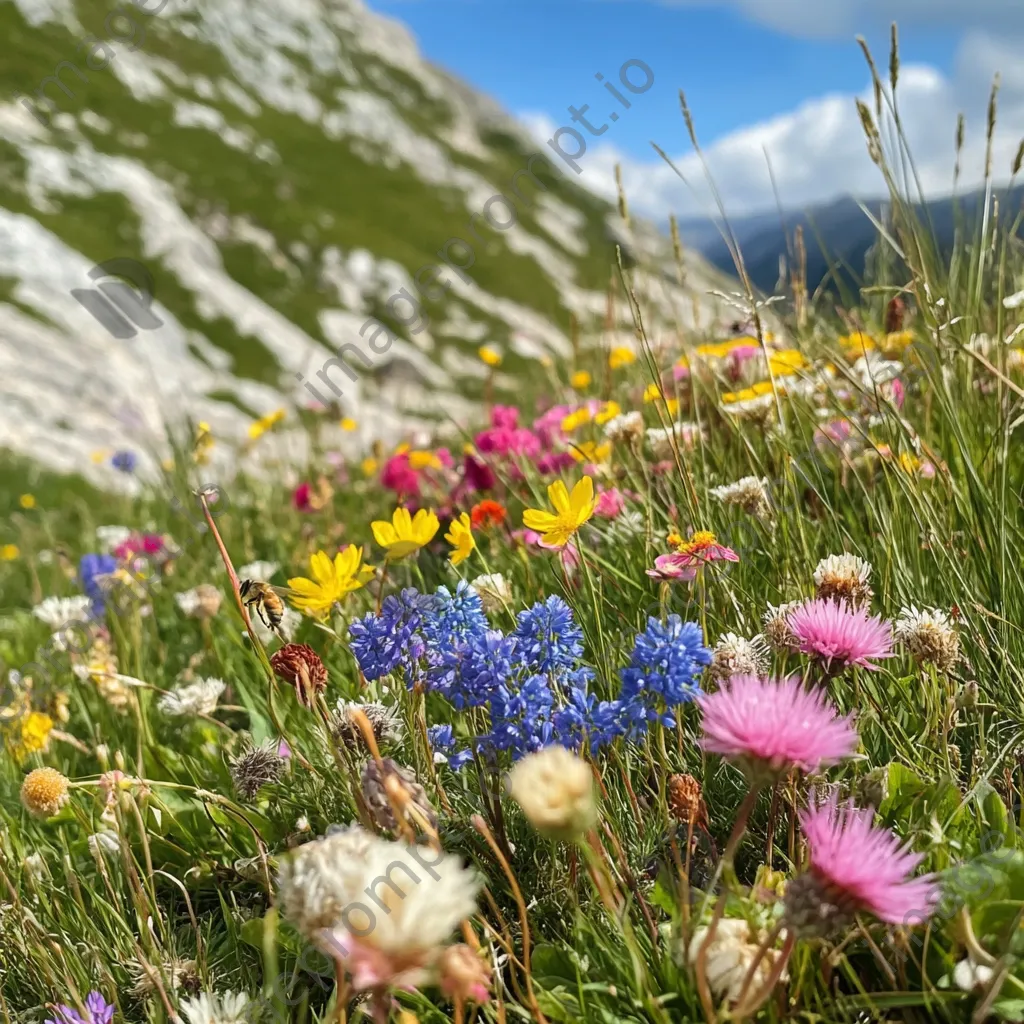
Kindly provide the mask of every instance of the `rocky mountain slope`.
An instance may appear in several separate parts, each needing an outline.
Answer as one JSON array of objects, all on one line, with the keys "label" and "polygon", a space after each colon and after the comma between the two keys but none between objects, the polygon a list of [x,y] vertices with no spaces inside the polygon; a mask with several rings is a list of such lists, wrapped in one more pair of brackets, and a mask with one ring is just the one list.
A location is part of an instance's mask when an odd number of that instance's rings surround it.
[{"label": "rocky mountain slope", "polygon": [[[98,0],[2,0],[0,31],[8,46],[0,68],[0,446],[110,484],[115,474],[88,461],[91,453],[128,446],[141,453],[143,470],[159,455],[166,421],[206,419],[216,436],[242,438],[253,418],[282,406],[294,411],[325,397],[360,425],[338,443],[395,436],[412,422],[459,418],[486,371],[474,354],[482,342],[493,344],[506,355],[494,385],[511,387],[527,361],[568,355],[570,312],[592,342],[604,327],[616,240],[626,231],[612,209],[553,169],[521,126],[484,97],[424,60],[406,29],[354,0],[139,0],[118,6]],[[627,241],[641,265],[638,283],[655,333],[711,314],[711,289],[729,285],[699,257],[688,257],[685,298],[666,242],[653,229],[635,224]],[[116,257],[141,263],[153,278],[151,309],[133,306],[93,266]],[[284,430],[261,455],[302,459],[302,438]],[[627,306],[618,302],[613,330],[632,339]]]}]

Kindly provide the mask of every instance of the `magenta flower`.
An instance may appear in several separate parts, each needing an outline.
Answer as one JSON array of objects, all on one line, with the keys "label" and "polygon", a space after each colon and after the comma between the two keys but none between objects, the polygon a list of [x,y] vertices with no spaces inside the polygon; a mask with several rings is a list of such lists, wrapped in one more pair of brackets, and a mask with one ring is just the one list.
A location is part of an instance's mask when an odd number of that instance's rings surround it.
[{"label": "magenta flower", "polygon": [[809,600],[788,614],[787,621],[790,629],[797,639],[799,651],[824,661],[828,665],[835,661],[845,667],[851,665],[874,670],[879,668],[868,659],[881,659],[893,656],[890,624],[878,617],[870,616],[867,609],[853,609],[847,602],[828,599]]},{"label": "magenta flower", "polygon": [[647,574],[657,579],[668,581],[693,580],[698,569],[705,564],[716,561],[739,562],[739,557],[732,549],[718,543],[714,534],[708,531],[697,531],[685,540],[677,535],[670,535],[669,541],[677,544],[677,551],[656,557],[654,569],[647,569]]},{"label": "magenta flower", "polygon": [[775,774],[798,768],[805,772],[815,772],[822,765],[833,764],[853,754],[859,742],[851,717],[839,717],[819,690],[806,690],[798,676],[774,681],[749,675],[736,675],[724,682],[714,694],[702,694],[696,699],[703,712],[703,749],[730,758],[757,762],[757,766]]},{"label": "magenta flower", "polygon": [[933,912],[941,891],[932,874],[910,879],[923,856],[910,852],[892,831],[873,826],[873,809],[858,809],[850,802],[840,805],[835,794],[821,804],[812,792],[809,807],[798,816],[808,845],[809,870],[786,886],[786,924],[805,935],[823,935],[848,922],[859,912],[867,912],[891,924],[915,924],[924,920]]},{"label": "magenta flower", "polygon": [[393,491],[400,496],[418,497],[420,493],[420,474],[411,466],[408,453],[402,453],[391,457],[385,465],[381,475],[381,482],[383,486]]},{"label": "magenta flower", "polygon": [[600,491],[595,508],[595,514],[600,517],[614,519],[622,512],[625,506],[625,496],[618,488],[613,487]]},{"label": "magenta flower", "polygon": [[654,567],[646,570],[648,576],[665,582],[692,581],[696,576],[697,569],[689,557],[678,553],[662,554],[656,557]]}]

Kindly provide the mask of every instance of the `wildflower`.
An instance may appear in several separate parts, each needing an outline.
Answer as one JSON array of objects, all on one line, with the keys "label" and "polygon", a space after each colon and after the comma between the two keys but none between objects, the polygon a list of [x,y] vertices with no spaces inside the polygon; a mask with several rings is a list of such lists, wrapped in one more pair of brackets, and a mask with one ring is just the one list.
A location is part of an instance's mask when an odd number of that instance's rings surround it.
[{"label": "wildflower", "polygon": [[593,483],[590,477],[585,476],[574,486],[571,496],[562,480],[555,481],[548,487],[548,498],[555,511],[554,515],[544,510],[528,509],[523,513],[524,526],[541,534],[544,543],[553,547],[563,547],[572,537],[593,515],[595,506]]},{"label": "wildflower", "polygon": [[479,575],[470,584],[479,597],[486,612],[491,614],[511,605],[513,598],[511,586],[502,574],[496,573]]},{"label": "wildflower", "polygon": [[[372,758],[365,764],[361,774],[361,791],[364,800],[377,825],[383,829],[395,833],[400,832],[400,821],[418,830],[421,818],[426,820],[432,828],[436,828],[438,819],[424,788],[417,780],[414,770],[398,764],[390,758],[384,758],[379,762]],[[415,805],[416,810],[408,811],[409,804]]]},{"label": "wildflower", "polygon": [[633,447],[637,447],[644,433],[643,417],[640,412],[633,411],[628,413],[617,415],[609,420],[604,425],[604,434],[613,444],[625,443]]},{"label": "wildflower", "polygon": [[594,422],[601,427],[617,417],[621,414],[621,408],[619,404],[612,399],[603,403],[600,407],[594,414]]},{"label": "wildflower", "polygon": [[484,345],[478,349],[478,355],[482,362],[488,367],[495,368],[501,365],[502,357],[500,353],[492,347]]},{"label": "wildflower", "polygon": [[870,563],[854,555],[845,552],[839,555],[831,555],[819,562],[813,576],[817,589],[817,598],[824,599],[846,600],[854,607],[870,604],[873,592],[869,583],[872,567]]},{"label": "wildflower", "polygon": [[583,441],[570,447],[571,457],[577,462],[598,465],[608,462],[611,454],[611,444],[606,442],[599,444],[593,441]]},{"label": "wildflower", "polygon": [[588,388],[592,381],[591,374],[587,371],[583,370],[574,372],[570,379],[570,385],[575,389],[580,390]]},{"label": "wildflower", "polygon": [[366,746],[362,733],[353,720],[352,712],[357,710],[363,714],[370,726],[377,743],[399,743],[405,735],[405,728],[397,707],[393,707],[377,702],[362,703],[339,700],[335,708],[331,724],[332,731],[336,738],[352,749],[365,750]]},{"label": "wildflower", "polygon": [[349,629],[351,649],[366,679],[371,682],[396,670],[416,637],[429,608],[429,600],[412,588],[405,588],[400,596],[390,595],[385,598],[379,616],[371,613],[350,624]]},{"label": "wildflower", "polygon": [[111,458],[111,466],[115,469],[126,474],[131,474],[135,471],[137,464],[137,457],[134,452],[127,450],[120,450],[115,452]]},{"label": "wildflower", "polygon": [[15,544],[9,543],[0,546],[0,560],[5,561],[14,561],[20,557],[20,548]]},{"label": "wildflower", "polygon": [[121,545],[125,543],[131,538],[133,531],[128,527],[120,525],[106,525],[95,528],[96,538],[104,553],[111,553]]},{"label": "wildflower", "polygon": [[654,568],[647,570],[647,574],[655,578],[666,580],[691,580],[695,578],[698,569],[711,562],[722,560],[738,563],[739,557],[733,550],[718,543],[716,535],[709,531],[696,531],[685,540],[676,534],[670,534],[668,541],[676,546],[677,550],[673,553],[656,558]]},{"label": "wildflower", "polygon": [[216,708],[219,700],[227,685],[223,680],[216,678],[202,678],[192,683],[161,695],[157,703],[158,708],[166,714],[173,716],[188,716],[211,715]]},{"label": "wildflower", "polygon": [[924,858],[909,851],[892,831],[873,826],[874,810],[857,808],[850,802],[840,805],[836,793],[821,803],[813,793],[807,809],[800,813],[800,822],[808,847],[809,868],[804,874],[789,882],[785,891],[785,926],[800,936],[826,937],[851,923],[856,913],[867,912],[885,922],[902,925],[919,922],[931,915],[939,896],[939,887],[932,876],[907,878]]},{"label": "wildflower", "polygon": [[215,442],[210,425],[205,421],[198,421],[193,442],[193,460],[200,465],[208,464]]},{"label": "wildflower", "polygon": [[221,591],[213,585],[208,583],[202,583],[189,590],[175,594],[175,601],[178,607],[185,616],[202,620],[208,620],[214,618],[218,612],[223,599]]},{"label": "wildflower", "polygon": [[84,1017],[71,1007],[63,1004],[56,1007],[56,1015],[58,1019],[47,1019],[43,1024],[110,1024],[114,1013],[114,1006],[107,1003],[103,996],[97,991],[92,991],[86,998],[84,1006],[85,1013]]},{"label": "wildflower", "polygon": [[285,761],[279,756],[276,743],[272,741],[258,746],[250,745],[238,755],[230,759],[230,771],[235,790],[244,801],[251,801],[256,797],[263,786],[278,782],[284,773]]},{"label": "wildflower", "polygon": [[955,964],[952,977],[956,986],[965,992],[981,992],[991,981],[995,972],[993,967],[978,963],[969,956]]},{"label": "wildflower", "polygon": [[698,441],[703,439],[703,430],[696,424],[687,422],[675,425],[671,428],[649,428],[646,432],[647,441],[656,459],[673,459],[677,445],[681,451],[688,451],[693,449]]},{"label": "wildflower", "polygon": [[595,514],[601,518],[614,519],[622,512],[625,506],[625,499],[619,488],[612,487],[603,490],[599,493],[595,506]]},{"label": "wildflower", "polygon": [[585,405],[569,413],[561,420],[560,429],[566,434],[570,434],[580,427],[590,422],[592,417],[591,410]]},{"label": "wildflower", "polygon": [[572,610],[561,597],[553,594],[543,602],[519,613],[514,634],[517,642],[516,653],[530,671],[546,674],[572,667],[583,655],[583,633],[573,617]]},{"label": "wildflower", "polygon": [[364,477],[372,477],[377,473],[379,466],[378,460],[372,457],[367,457],[361,461],[360,467]]},{"label": "wildflower", "polygon": [[346,595],[361,588],[367,580],[373,577],[374,571],[372,567],[362,564],[363,549],[355,545],[350,545],[334,556],[333,560],[323,551],[319,551],[310,556],[310,568],[313,579],[299,577],[288,579],[288,586],[298,595],[291,599],[297,608],[317,618],[326,618],[332,607]]},{"label": "wildflower", "polygon": [[624,346],[619,346],[611,349],[608,358],[608,365],[611,370],[616,370],[626,366],[630,365],[636,361],[637,357],[633,350]]},{"label": "wildflower", "polygon": [[286,416],[286,409],[280,408],[272,412],[261,417],[250,425],[248,429],[248,434],[251,440],[258,440],[264,433],[271,429],[278,423],[284,420]]},{"label": "wildflower", "polygon": [[34,495],[28,493],[20,495],[19,499],[19,504],[22,509],[29,510],[34,509],[37,503]]},{"label": "wildflower", "polygon": [[323,510],[332,500],[334,491],[326,477],[320,475],[315,486],[308,482],[304,482],[297,486],[292,497],[292,505],[299,511],[305,513],[314,513]]},{"label": "wildflower", "polygon": [[23,806],[33,815],[39,817],[50,817],[58,813],[70,798],[68,778],[52,767],[42,767],[29,772],[22,784],[20,795]]},{"label": "wildflower", "polygon": [[577,839],[597,823],[597,812],[591,768],[563,746],[549,746],[537,752],[528,755],[516,763],[508,777],[509,794],[522,808],[531,825],[544,835],[566,841]]},{"label": "wildflower", "polygon": [[450,524],[449,531],[445,536],[445,540],[452,544],[453,550],[450,556],[450,561],[453,566],[458,565],[469,557],[476,545],[472,532],[469,514],[464,512],[458,519],[453,519]]},{"label": "wildflower", "polygon": [[760,519],[768,519],[771,514],[771,507],[767,491],[768,479],[754,476],[746,476],[733,483],[711,489],[710,494],[724,504],[737,506],[746,512]]},{"label": "wildflower", "polygon": [[801,606],[802,602],[794,601],[777,606],[769,605],[762,619],[763,629],[762,634],[768,643],[773,649],[781,651],[798,648],[799,642],[789,625],[788,616],[791,611]]},{"label": "wildflower", "polygon": [[914,606],[902,608],[894,626],[894,637],[906,647],[918,662],[933,665],[940,671],[949,671],[960,658],[959,634],[946,613],[938,608],[919,610]]},{"label": "wildflower", "polygon": [[699,826],[706,829],[709,825],[706,805],[703,798],[701,783],[690,774],[672,774],[667,781],[667,801],[669,810],[677,820],[688,826]]},{"label": "wildflower", "polygon": [[94,618],[103,618],[106,606],[106,595],[110,576],[118,569],[117,560],[110,554],[87,554],[82,556],[79,565],[79,576],[82,589],[92,602],[93,614]]},{"label": "wildflower", "polygon": [[773,681],[744,673],[724,681],[717,693],[700,695],[696,700],[703,712],[703,749],[743,762],[753,774],[766,773],[773,777],[784,775],[794,768],[814,773],[824,764],[834,764],[855,752],[859,740],[850,718],[839,718],[819,690],[807,690],[798,676]]},{"label": "wildflower", "polygon": [[182,999],[179,1007],[188,1024],[248,1024],[256,1015],[256,1009],[248,993],[227,991],[219,993],[201,993],[196,997]]},{"label": "wildflower", "polygon": [[486,499],[471,507],[471,518],[472,526],[477,529],[495,527],[500,527],[506,519],[506,509],[498,502],[490,499]]},{"label": "wildflower", "polygon": [[166,957],[162,961],[158,970],[142,960],[128,964],[135,981],[132,990],[133,994],[143,997],[155,994],[157,990],[156,981],[160,981],[169,991],[177,993],[198,994],[203,984],[196,960],[171,957]]},{"label": "wildflower", "polygon": [[657,383],[653,383],[646,386],[643,395],[643,399],[644,403],[648,403],[663,399],[664,395],[661,385]]},{"label": "wildflower", "polygon": [[236,574],[242,579],[269,580],[280,568],[280,563],[263,560],[257,560],[239,567]]},{"label": "wildflower", "polygon": [[84,623],[90,618],[92,602],[88,596],[77,596],[66,598],[52,596],[45,599],[33,608],[33,615],[54,630],[73,624]]},{"label": "wildflower", "polygon": [[801,652],[817,658],[830,667],[835,660],[843,667],[852,665],[869,669],[878,669],[868,659],[875,658],[879,659],[892,657],[891,626],[879,618],[870,616],[866,609],[854,609],[846,602],[819,599],[805,602],[788,614],[787,623],[795,636]]},{"label": "wildflower", "polygon": [[439,521],[434,512],[423,509],[418,510],[413,518],[407,509],[400,507],[395,509],[391,523],[384,521],[375,521],[370,524],[377,544],[385,549],[387,560],[397,560],[416,552],[431,541],[439,529]]},{"label": "wildflower", "polygon": [[287,643],[271,656],[270,662],[276,674],[294,686],[299,700],[305,707],[312,707],[317,695],[325,689],[328,681],[327,670],[318,654],[306,644]]},{"label": "wildflower", "polygon": [[708,669],[708,676],[715,680],[724,680],[735,675],[761,675],[767,668],[767,652],[764,638],[758,634],[749,640],[729,631],[721,637],[713,649],[711,664]]},{"label": "wildflower", "polygon": [[[280,902],[285,916],[306,936],[350,974],[353,991],[368,992],[384,1020],[390,1005],[388,988],[413,988],[423,982],[442,953],[443,945],[459,922],[475,913],[479,878],[454,855],[430,850],[429,862],[422,855],[426,848],[385,840],[354,826],[301,846],[284,861],[279,876]],[[386,912],[376,913],[366,899],[366,892],[380,894],[374,904]],[[430,867],[430,884],[420,884],[426,866]],[[388,880],[388,888],[382,890],[381,881]]]},{"label": "wildflower", "polygon": [[21,763],[33,754],[45,751],[49,747],[50,736],[55,724],[50,715],[37,711],[31,711],[18,720],[16,738],[8,740],[9,749],[15,760]]},{"label": "wildflower", "polygon": [[339,425],[340,429],[345,432],[351,432],[357,429],[358,424],[352,417],[344,417],[340,420]]},{"label": "wildflower", "polygon": [[[747,993],[757,993],[767,984],[782,952],[771,948],[762,954],[763,936],[752,931],[744,919],[724,917],[718,921],[712,941],[708,943],[704,955],[707,981],[716,997],[727,1002],[738,1001],[743,991],[746,977],[755,960],[760,958]],[[695,966],[708,937],[709,926],[701,926],[695,930],[687,949],[687,960]],[[786,976],[784,970],[779,979]]]},{"label": "wildflower", "polygon": [[443,994],[449,999],[480,1004],[486,1003],[490,996],[490,990],[492,983],[491,969],[482,956],[482,952],[474,951],[468,944],[461,943],[451,945],[444,950],[438,961],[439,986]]}]

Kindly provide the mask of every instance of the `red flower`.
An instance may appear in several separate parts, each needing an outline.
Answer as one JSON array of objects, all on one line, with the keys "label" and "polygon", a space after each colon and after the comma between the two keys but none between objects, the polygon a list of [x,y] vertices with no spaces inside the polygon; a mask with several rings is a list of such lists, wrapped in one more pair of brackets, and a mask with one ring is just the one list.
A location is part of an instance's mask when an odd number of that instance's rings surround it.
[{"label": "red flower", "polygon": [[490,499],[486,499],[473,506],[471,513],[471,521],[473,526],[477,528],[484,528],[501,526],[506,518],[506,509],[498,502]]}]

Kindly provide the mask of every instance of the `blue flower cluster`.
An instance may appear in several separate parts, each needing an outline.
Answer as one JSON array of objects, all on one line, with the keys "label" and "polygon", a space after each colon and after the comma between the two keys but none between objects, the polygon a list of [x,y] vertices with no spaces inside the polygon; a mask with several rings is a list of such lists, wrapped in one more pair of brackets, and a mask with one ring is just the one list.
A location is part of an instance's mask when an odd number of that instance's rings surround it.
[{"label": "blue flower cluster", "polygon": [[444,696],[456,710],[486,709],[490,731],[471,740],[471,749],[459,751],[451,725],[431,727],[430,741],[455,769],[472,759],[474,749],[489,758],[506,750],[514,760],[551,744],[596,749],[620,736],[641,736],[652,722],[674,725],[671,709],[699,693],[698,676],[711,659],[698,626],[671,616],[665,625],[652,617],[645,632],[638,636],[616,701],[601,701],[591,692],[594,670],[581,665],[584,635],[566,602],[554,595],[519,614],[516,627],[509,635],[490,628],[478,596],[463,580],[453,593],[443,586],[429,596],[410,588],[385,600],[379,615],[370,614],[350,625],[351,649],[368,681],[399,671],[408,686]]},{"label": "blue flower cluster", "polygon": [[90,553],[82,556],[79,565],[79,579],[83,593],[91,599],[93,616],[98,619],[102,619],[105,613],[107,591],[104,586],[105,578],[116,571],[118,563],[112,555]]}]

